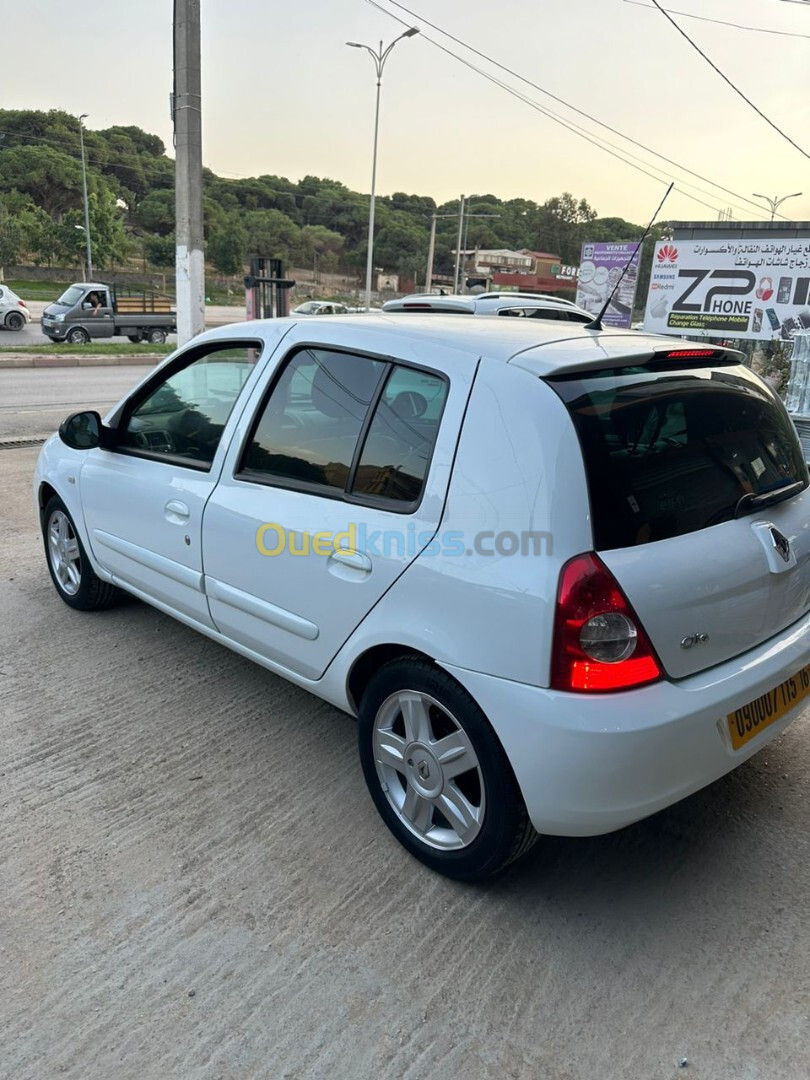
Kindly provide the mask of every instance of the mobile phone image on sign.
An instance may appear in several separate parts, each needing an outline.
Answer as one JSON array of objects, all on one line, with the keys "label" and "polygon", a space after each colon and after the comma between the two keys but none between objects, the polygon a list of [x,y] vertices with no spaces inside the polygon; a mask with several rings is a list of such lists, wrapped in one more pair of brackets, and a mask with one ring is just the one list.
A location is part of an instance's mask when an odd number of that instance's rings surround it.
[{"label": "mobile phone image on sign", "polygon": [[762,327],[763,311],[760,307],[754,310],[753,319],[752,332],[759,333]]},{"label": "mobile phone image on sign", "polygon": [[785,276],[780,278],[778,288],[776,300],[777,303],[788,303],[790,299],[792,280],[790,277]]},{"label": "mobile phone image on sign", "polygon": [[774,308],[766,308],[766,314],[773,330],[778,331],[781,325]]}]

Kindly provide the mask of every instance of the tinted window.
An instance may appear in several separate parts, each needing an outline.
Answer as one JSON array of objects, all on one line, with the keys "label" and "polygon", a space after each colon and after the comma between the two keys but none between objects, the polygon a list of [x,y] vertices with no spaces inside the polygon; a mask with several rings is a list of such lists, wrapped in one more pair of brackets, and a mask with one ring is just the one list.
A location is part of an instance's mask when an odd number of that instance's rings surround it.
[{"label": "tinted window", "polygon": [[121,446],[207,467],[213,461],[225,424],[260,352],[251,345],[216,350],[201,356],[154,387],[129,415],[121,439]]},{"label": "tinted window", "polygon": [[242,470],[282,479],[312,483],[345,490],[363,423],[386,366],[385,362],[356,355],[309,349],[298,352],[287,365],[264,407],[242,463]]},{"label": "tinted window", "polygon": [[567,321],[568,317],[568,313],[562,310],[554,308],[547,308],[529,307],[525,308],[517,307],[511,307],[502,309],[497,313],[502,316],[508,316],[534,318],[540,318],[546,320],[558,320]]},{"label": "tinted window", "polygon": [[360,457],[352,489],[353,494],[374,496],[404,503],[415,503],[420,497],[436,437],[447,392],[447,383],[436,375],[412,369],[397,367],[392,370],[374,414]]},{"label": "tinted window", "polygon": [[797,437],[784,410],[745,368],[737,367],[674,372],[619,369],[586,378],[549,380],[568,406],[579,435],[588,478],[596,549],[603,550],[642,544],[677,536],[733,519],[743,497],[763,495],[807,478]]}]

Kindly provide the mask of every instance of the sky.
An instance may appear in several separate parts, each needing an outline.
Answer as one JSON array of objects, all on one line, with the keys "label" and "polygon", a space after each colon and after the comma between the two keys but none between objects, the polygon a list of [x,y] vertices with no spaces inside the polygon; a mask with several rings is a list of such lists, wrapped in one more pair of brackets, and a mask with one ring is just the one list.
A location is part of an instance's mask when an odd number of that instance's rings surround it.
[{"label": "sky", "polygon": [[[777,133],[740,98],[647,0],[403,0],[412,15],[388,0],[211,0],[202,0],[203,162],[220,176],[330,177],[361,193],[370,191],[376,77],[371,56],[344,43],[386,44],[412,24],[422,32],[397,44],[386,63],[382,83],[376,192],[430,195],[440,202],[485,193],[540,202],[566,191],[587,200],[598,213],[643,224],[651,217],[671,178],[677,185],[660,216],[678,220],[713,220],[729,209],[734,220],[768,219],[771,211],[754,209],[753,191],[774,196],[805,192],[781,206],[780,214],[810,221],[810,160]],[[12,49],[6,39],[0,58],[0,107],[87,112],[89,128],[134,124],[172,144],[168,94],[172,84],[172,0],[109,0],[88,17],[62,0],[28,0],[24,5],[27,32]],[[753,31],[677,15],[671,16],[745,95],[810,156],[810,4],[791,0],[659,0],[666,9],[759,29]],[[542,114],[536,104],[584,127],[590,138],[607,138],[624,157],[634,154],[641,172]],[[698,179],[554,101],[515,76],[519,76],[702,177]],[[532,103],[517,98],[439,48],[437,43],[502,81]],[[507,74],[439,32],[447,32],[515,73]]]}]

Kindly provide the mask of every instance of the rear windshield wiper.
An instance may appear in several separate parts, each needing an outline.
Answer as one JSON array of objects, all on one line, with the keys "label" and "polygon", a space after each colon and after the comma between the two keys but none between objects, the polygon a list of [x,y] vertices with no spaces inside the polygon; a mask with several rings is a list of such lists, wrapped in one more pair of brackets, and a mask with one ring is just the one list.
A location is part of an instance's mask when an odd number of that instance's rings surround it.
[{"label": "rear windshield wiper", "polygon": [[804,481],[797,481],[765,493],[760,494],[748,493],[742,496],[737,502],[734,513],[734,518],[737,519],[745,515],[788,499],[802,491],[806,486]]}]

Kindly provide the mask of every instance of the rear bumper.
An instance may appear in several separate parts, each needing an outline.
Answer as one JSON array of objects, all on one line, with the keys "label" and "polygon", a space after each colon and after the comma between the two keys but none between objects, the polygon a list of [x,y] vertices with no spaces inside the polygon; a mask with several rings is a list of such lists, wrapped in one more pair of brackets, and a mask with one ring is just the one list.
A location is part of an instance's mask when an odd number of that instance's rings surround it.
[{"label": "rear bumper", "polygon": [[684,798],[737,767],[780,734],[804,710],[810,711],[810,696],[738,750],[733,749],[725,717],[770,690],[803,668],[810,657],[810,614],[773,641],[737,659],[676,683],[664,682],[626,693],[586,696],[558,692],[447,666],[447,670],[468,689],[489,718],[509,757],[535,828],[542,833],[561,835],[597,835],[624,827]]}]

